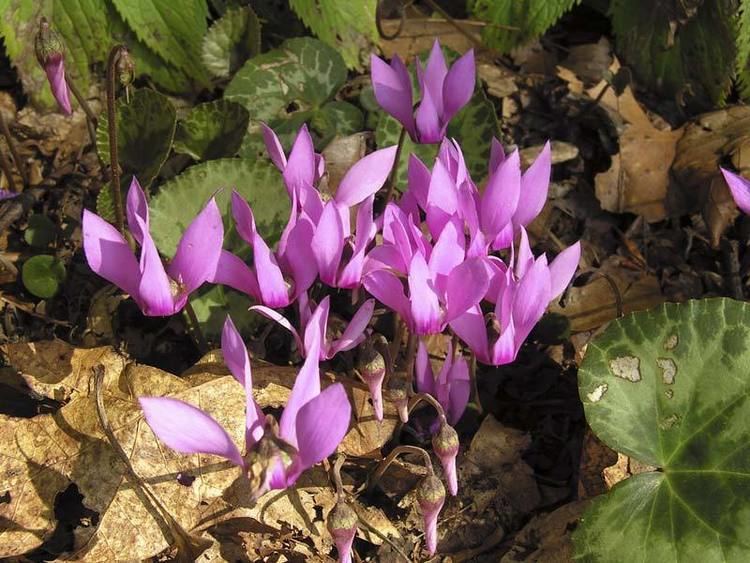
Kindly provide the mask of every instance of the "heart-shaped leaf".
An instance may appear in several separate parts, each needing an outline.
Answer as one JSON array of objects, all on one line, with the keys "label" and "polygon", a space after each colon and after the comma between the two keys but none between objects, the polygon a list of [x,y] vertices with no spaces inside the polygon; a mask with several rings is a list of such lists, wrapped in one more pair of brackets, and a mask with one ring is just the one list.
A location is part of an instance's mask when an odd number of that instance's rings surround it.
[{"label": "heart-shaped leaf", "polygon": [[54,241],[58,231],[58,226],[45,215],[41,214],[34,214],[29,217],[28,224],[24,232],[24,240],[30,245],[39,248],[45,248]]},{"label": "heart-shaped leaf", "polygon": [[[311,130],[317,149],[322,149],[325,141],[337,134],[352,134],[352,124],[361,123],[363,118],[353,116],[359,110],[353,106],[342,108],[341,103],[330,101],[346,80],[346,67],[339,53],[328,45],[311,38],[294,38],[286,41],[278,48],[251,59],[237,72],[225,91],[225,98],[239,102],[250,112],[251,126],[241,152],[243,156],[253,155],[259,146],[259,121],[267,122],[273,129],[292,129],[287,122],[291,121],[295,127],[306,121],[311,124]],[[335,114],[343,114],[345,119],[330,119]],[[331,103],[336,105],[327,109]]]},{"label": "heart-shaped leaf", "polygon": [[176,152],[187,154],[196,160],[211,160],[224,157],[230,157],[235,155],[239,149],[248,126],[249,115],[246,109],[239,104],[228,100],[221,99],[214,101],[195,106],[186,117],[178,122],[174,140],[174,148]]},{"label": "heart-shaped leaf", "polygon": [[[157,175],[168,155],[174,137],[176,122],[176,111],[169,99],[153,90],[145,88],[136,90],[131,94],[129,102],[124,96],[116,101],[118,152],[119,163],[122,170],[122,185],[129,185],[131,177],[135,174],[144,189],[149,187]],[[105,164],[110,164],[108,122],[107,115],[102,115],[99,120],[97,131],[97,151]]]},{"label": "heart-shaped leaf", "polygon": [[64,265],[58,259],[53,256],[47,255],[38,255],[32,257],[25,262],[22,269],[22,281],[27,290],[36,296],[43,299],[47,299],[52,297],[58,292],[60,283],[64,281],[66,273]]},{"label": "heart-shaped leaf", "polygon": [[194,165],[175,178],[164,184],[150,202],[152,234],[160,251],[167,256],[173,255],[181,235],[211,196],[216,195],[218,205],[223,213],[226,237],[225,249],[245,253],[248,247],[234,236],[229,202],[232,190],[236,188],[252,207],[258,229],[269,243],[277,239],[289,215],[289,200],[279,172],[271,163],[264,160],[252,161],[241,159],[218,159]]},{"label": "heart-shaped leaf", "polygon": [[250,6],[229,9],[215,22],[211,26],[203,39],[202,48],[202,60],[204,65],[212,75],[221,78],[230,76],[234,72],[248,59],[260,53],[261,26],[259,19]]},{"label": "heart-shaped leaf", "polygon": [[750,548],[750,377],[750,304],[726,299],[708,299],[680,304],[666,304],[650,311],[635,313],[611,323],[604,333],[590,343],[579,372],[579,389],[588,422],[599,438],[612,448],[658,469],[638,475],[618,484],[610,493],[595,500],[574,535],[577,559],[588,561],[746,561]]}]

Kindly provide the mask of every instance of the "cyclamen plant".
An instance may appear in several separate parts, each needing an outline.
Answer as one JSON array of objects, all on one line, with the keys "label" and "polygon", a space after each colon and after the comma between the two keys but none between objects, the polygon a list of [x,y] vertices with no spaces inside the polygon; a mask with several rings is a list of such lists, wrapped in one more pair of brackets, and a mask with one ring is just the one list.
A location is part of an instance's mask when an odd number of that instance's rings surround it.
[{"label": "cyclamen plant", "polygon": [[[85,210],[83,219],[84,249],[90,268],[131,295],[145,315],[170,315],[183,310],[191,293],[206,282],[226,285],[249,295],[257,304],[250,308],[289,330],[304,361],[280,421],[264,416],[253,397],[251,366],[246,347],[229,317],[221,337],[225,363],[246,394],[246,427],[244,453],[209,414],[173,398],[141,397],[145,418],[158,438],[178,452],[211,454],[224,457],[251,475],[256,497],[267,489],[291,487],[302,472],[335,452],[350,426],[351,406],[340,382],[321,390],[319,363],[347,350],[360,349],[359,373],[371,391],[376,419],[383,420],[383,386],[399,391],[394,399],[403,422],[418,400],[427,400],[439,413],[431,428],[433,448],[442,465],[450,494],[457,494],[456,458],[460,444],[455,428],[469,401],[472,374],[458,342],[481,363],[497,366],[511,362],[550,302],[560,296],[572,278],[580,258],[580,243],[565,249],[552,261],[532,253],[525,227],[537,216],[546,200],[551,172],[550,146],[546,145],[533,164],[522,174],[518,151],[506,155],[500,143],[493,139],[486,189],[480,190],[469,174],[458,142],[444,137],[450,119],[472,97],[475,80],[474,55],[469,51],[448,69],[437,41],[424,69],[416,62],[421,101],[414,112],[409,72],[397,56],[388,64],[373,55],[372,78],[376,97],[384,109],[398,119],[415,142],[442,143],[432,169],[413,155],[408,160],[408,187],[398,202],[387,202],[381,216],[373,216],[375,195],[388,181],[398,153],[396,146],[376,150],[352,166],[330,199],[315,188],[325,173],[325,161],[315,150],[307,127],[302,125],[288,155],[269,126],[262,129],[269,156],[282,175],[291,205],[289,220],[274,251],[258,231],[251,206],[235,191],[231,196],[232,218],[241,237],[253,249],[251,265],[222,248],[223,224],[215,199],[211,199],[185,232],[173,259],[165,266],[150,235],[148,209],[144,193],[134,178],[127,199],[127,219],[131,234],[141,249],[137,260],[124,236],[98,215]],[[399,316],[411,333],[412,357],[405,361],[419,393],[410,403],[411,381],[404,388],[391,372],[390,355],[373,344],[370,324],[376,300],[362,298],[363,289]],[[430,554],[437,550],[437,521],[446,492],[423,451],[429,471],[416,496],[425,519],[426,540]],[[336,290],[351,289],[356,311],[339,339],[327,336],[330,298],[326,295],[316,305],[309,296],[316,283]],[[423,337],[449,330],[456,337],[437,375],[433,372]],[[343,561],[349,561],[354,525],[350,511],[331,525]],[[298,326],[280,310],[295,305]]]}]

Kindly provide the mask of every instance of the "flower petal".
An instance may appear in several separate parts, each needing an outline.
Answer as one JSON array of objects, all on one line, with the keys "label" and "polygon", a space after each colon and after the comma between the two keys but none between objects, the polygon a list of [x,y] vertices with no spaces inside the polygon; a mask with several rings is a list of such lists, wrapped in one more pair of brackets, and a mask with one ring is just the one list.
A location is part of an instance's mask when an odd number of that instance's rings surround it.
[{"label": "flower petal", "polygon": [[349,350],[355,347],[365,339],[365,331],[373,315],[375,303],[375,299],[369,299],[359,308],[347,325],[341,337],[333,343],[328,355],[329,359],[339,352]]},{"label": "flower petal", "polygon": [[241,238],[247,243],[252,246],[254,242],[254,237],[256,233],[256,228],[253,213],[247,201],[234,189],[231,195],[231,207],[236,229]]},{"label": "flower petal", "polygon": [[297,434],[297,419],[300,409],[314,398],[321,394],[319,367],[319,356],[322,343],[321,334],[314,340],[303,365],[296,379],[292,390],[279,422],[279,433],[281,438],[294,447],[299,449]]},{"label": "flower petal", "polygon": [[64,59],[62,54],[56,54],[49,57],[44,67],[50,86],[52,93],[56,100],[62,112],[68,116],[72,113],[69,90],[65,75]]},{"label": "flower petal", "polygon": [[427,201],[431,179],[431,173],[429,169],[413,152],[409,157],[407,173],[408,187],[408,193],[411,193],[419,205],[423,210],[427,210]]},{"label": "flower petal", "polygon": [[221,347],[224,360],[231,373],[244,386],[246,401],[246,429],[245,434],[247,451],[250,451],[257,441],[261,439],[264,433],[264,415],[254,399],[252,389],[252,378],[250,361],[246,347],[230,316],[227,316],[222,332]]},{"label": "flower petal", "polygon": [[335,201],[330,201],[325,206],[311,243],[311,248],[318,266],[321,280],[328,285],[335,287],[338,270],[344,246],[344,228],[341,218],[341,214]]},{"label": "flower petal", "polygon": [[215,455],[223,457],[240,467],[245,467],[241,454],[229,435],[220,424],[204,411],[177,399],[156,397],[140,397],[139,402],[144,412],[146,421],[156,436],[168,446],[178,452],[188,454],[199,453]]},{"label": "flower petal", "polygon": [[169,275],[173,279],[184,285],[187,293],[192,292],[213,276],[219,260],[222,248],[224,234],[222,218],[215,199],[211,198],[208,203],[190,224],[179,241],[176,253],[168,268]]},{"label": "flower petal", "polygon": [[419,105],[415,113],[416,126],[418,138],[418,142],[422,144],[431,144],[440,142],[444,136],[444,125],[440,118],[439,108],[433,96],[429,91],[425,90]]},{"label": "flower petal", "polygon": [[442,86],[443,98],[443,118],[446,123],[462,108],[468,103],[473,94],[475,85],[476,75],[474,56],[473,48],[466,53],[454,62],[447,74]]},{"label": "flower petal", "polygon": [[387,270],[377,270],[365,275],[363,282],[365,287],[369,293],[379,301],[400,315],[404,320],[408,320],[410,316],[409,302],[404,292],[402,281],[391,272]]},{"label": "flower petal", "polygon": [[550,298],[554,299],[560,296],[569,284],[574,275],[580,261],[581,249],[579,241],[559,253],[549,266],[551,285]]},{"label": "flower petal", "polygon": [[394,163],[397,147],[392,146],[375,151],[356,162],[345,174],[338,186],[334,199],[340,205],[351,207],[360,203],[377,192],[385,183],[390,173]]},{"label": "flower petal", "polygon": [[257,300],[261,299],[260,289],[254,272],[249,268],[245,262],[230,252],[222,250],[219,257],[215,270],[207,280],[209,283],[224,285],[246,294]]},{"label": "flower petal", "polygon": [[142,245],[143,237],[143,233],[138,223],[135,218],[137,216],[141,218],[147,229],[149,229],[149,210],[145,194],[136,177],[133,175],[127,196],[126,207],[126,211],[128,226],[135,240]]},{"label": "flower petal", "polygon": [[308,402],[300,409],[296,419],[296,429],[299,457],[300,473],[306,469],[318,463],[334,453],[348,431],[351,414],[351,405],[343,385],[339,383],[334,383]]},{"label": "flower petal", "polygon": [[449,423],[453,426],[458,423],[466,408],[470,397],[470,388],[471,388],[468,364],[463,356],[459,356],[454,362],[451,370],[448,376],[449,382],[449,389],[448,406],[446,415]]},{"label": "flower petal", "polygon": [[455,215],[458,208],[458,190],[446,167],[440,160],[436,160],[431,176],[426,207],[426,220],[433,239],[437,239],[446,223]]},{"label": "flower petal", "polygon": [[323,360],[327,359],[333,355],[329,355],[329,344],[327,336],[327,327],[330,310],[330,297],[326,296],[315,309],[306,324],[304,334],[304,354],[309,354],[319,343],[320,359]]},{"label": "flower petal", "polygon": [[523,175],[521,179],[520,197],[518,201],[518,206],[513,217],[513,222],[516,227],[528,225],[541,211],[547,198],[551,173],[551,148],[548,140],[539,155]]},{"label": "flower petal", "polygon": [[475,354],[478,360],[488,364],[489,358],[489,345],[487,331],[484,316],[479,306],[475,305],[466,312],[450,321],[450,325],[452,329],[469,347]]},{"label": "flower petal", "polygon": [[515,341],[518,348],[544,313],[550,300],[550,291],[551,286],[549,269],[542,255],[528,270],[524,276],[519,282],[518,287],[514,295],[512,317],[516,329]]},{"label": "flower petal", "polygon": [[303,124],[299,130],[290,152],[286,167],[283,173],[284,180],[289,188],[296,191],[303,185],[313,185],[315,181],[317,166],[312,138],[308,130],[307,125]]},{"label": "flower petal", "polygon": [[418,348],[414,366],[415,370],[414,374],[416,387],[418,392],[436,396],[435,388],[436,384],[432,368],[426,346],[422,339],[419,339]]},{"label": "flower petal", "polygon": [[442,115],[444,111],[443,96],[443,86],[448,73],[448,68],[438,39],[436,39],[433,44],[424,71],[421,76],[422,101],[428,93],[434,104],[438,114]]},{"label": "flower petal", "polygon": [[267,318],[275,322],[290,332],[294,338],[298,349],[302,355],[304,352],[304,346],[297,330],[287,318],[272,308],[260,305],[256,305],[249,308],[250,311],[255,311],[261,314]]},{"label": "flower petal", "polygon": [[504,160],[490,177],[481,201],[480,219],[482,230],[489,239],[493,239],[506,225],[510,223],[519,202],[519,198],[521,182],[520,159],[517,149]]},{"label": "flower petal", "polygon": [[447,279],[446,288],[446,323],[462,315],[483,299],[489,288],[490,278],[483,258],[473,258],[462,263],[452,270]]},{"label": "flower petal", "polygon": [[310,259],[310,249],[314,231],[314,227],[309,219],[301,217],[290,232],[287,241],[286,251],[284,257],[291,272],[294,283],[292,299],[296,299],[299,295],[309,289],[314,282],[318,274],[316,261]]},{"label": "flower petal", "polygon": [[152,238],[140,218],[136,218],[144,235],[140,260],[140,267],[141,277],[136,299],[143,313],[148,316],[166,316],[176,313],[175,301],[172,291],[171,282],[167,275],[162,262]]},{"label": "flower petal", "polygon": [[420,253],[416,253],[412,259],[409,270],[408,281],[410,295],[411,315],[412,325],[411,329],[419,335],[435,334],[442,330],[441,313],[439,300],[433,285],[429,269],[425,259]]},{"label": "flower petal", "polygon": [[413,101],[411,80],[408,72],[398,55],[394,55],[390,65],[375,55],[371,55],[371,72],[373,92],[378,103],[385,111],[401,123],[412,136],[414,135]]},{"label": "flower petal", "polygon": [[253,250],[253,256],[259,288],[262,298],[263,304],[272,307],[286,307],[290,302],[289,290],[283,274],[273,254],[265,242],[260,235],[256,233],[254,237]]},{"label": "flower petal", "polygon": [[98,275],[121,288],[125,292],[137,298],[140,275],[138,262],[128,244],[116,228],[97,215],[84,209],[82,223],[84,252],[90,268]]},{"label": "flower petal", "polygon": [[276,167],[283,173],[287,165],[287,160],[282,146],[278,137],[272,129],[265,123],[261,122],[261,129],[263,138],[269,157]]},{"label": "flower petal", "polygon": [[750,214],[750,181],[737,174],[723,168],[721,168],[721,171],[737,206],[746,214]]},{"label": "flower petal", "polygon": [[491,149],[489,165],[489,173],[493,174],[501,163],[505,160],[506,157],[504,149],[502,145],[497,138],[493,137],[491,144]]}]

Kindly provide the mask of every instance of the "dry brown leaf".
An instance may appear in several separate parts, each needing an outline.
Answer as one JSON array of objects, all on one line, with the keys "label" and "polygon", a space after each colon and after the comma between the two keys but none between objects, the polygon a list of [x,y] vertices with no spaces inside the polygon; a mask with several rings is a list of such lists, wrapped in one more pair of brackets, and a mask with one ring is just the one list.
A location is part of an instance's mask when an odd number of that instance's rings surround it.
[{"label": "dry brown leaf", "polygon": [[[473,43],[450,23],[444,20],[431,18],[415,18],[409,17],[404,20],[403,27],[397,37],[391,40],[385,39],[380,39],[380,46],[386,58],[391,58],[394,54],[398,54],[402,60],[412,60],[416,56],[431,49],[436,37],[440,38],[441,45],[446,46],[462,54],[475,46]],[[485,23],[471,20],[457,20],[456,23],[462,27],[468,33],[475,36],[479,40]],[[382,20],[383,30],[387,36],[391,36],[398,30],[401,19]]]},{"label": "dry brown leaf", "polygon": [[611,52],[611,45],[609,41],[606,37],[602,36],[597,43],[589,43],[571,46],[566,57],[562,62],[560,66],[570,70],[577,77],[581,79],[584,83],[592,85],[602,81],[613,62],[613,58]]},{"label": "dry brown leaf", "polygon": [[336,137],[323,149],[322,154],[325,160],[327,175],[326,187],[324,191],[330,195],[335,194],[337,188],[341,180],[352,165],[365,155],[367,148],[367,139],[373,135],[367,132],[354,133],[356,134],[343,137]]},{"label": "dry brown leaf", "polygon": [[[624,265],[627,261],[622,257],[615,255],[607,258],[596,273],[586,285],[579,287],[571,287],[567,293],[564,308],[553,302],[548,311],[565,315],[570,320],[572,332],[580,332],[596,328],[616,318],[619,313],[625,314],[654,307],[664,301],[659,282],[656,276],[642,270],[629,268]],[[616,286],[617,292],[613,289],[612,284]],[[621,310],[618,312],[618,300]]]},{"label": "dry brown leaf", "polygon": [[[551,141],[551,161],[553,165],[570,161],[578,157],[579,153],[579,148],[572,144],[562,141]],[[519,151],[522,166],[526,167],[530,166],[541,152],[544,146],[544,144],[534,146],[525,148]]]},{"label": "dry brown leaf", "polygon": [[610,489],[620,482],[634,475],[641,473],[655,471],[657,467],[642,463],[635,459],[618,452],[617,457],[617,461],[612,465],[602,470],[602,476],[606,485],[607,489]]},{"label": "dry brown leaf", "polygon": [[588,427],[584,437],[579,473],[578,487],[579,499],[590,498],[606,492],[607,488],[602,473],[604,469],[617,461],[617,453],[604,444]]}]

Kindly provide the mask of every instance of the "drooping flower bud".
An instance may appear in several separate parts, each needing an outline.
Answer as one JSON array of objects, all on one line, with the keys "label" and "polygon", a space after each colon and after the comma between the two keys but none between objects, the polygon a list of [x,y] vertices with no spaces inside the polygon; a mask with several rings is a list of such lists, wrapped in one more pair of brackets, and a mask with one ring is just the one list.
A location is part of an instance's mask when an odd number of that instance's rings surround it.
[{"label": "drooping flower bud", "polygon": [[364,345],[360,351],[359,364],[358,370],[363,380],[368,386],[371,396],[376,419],[379,421],[383,421],[383,409],[382,386],[386,371],[386,363],[384,357],[370,345]]},{"label": "drooping flower bud", "polygon": [[408,380],[404,377],[399,375],[393,374],[389,379],[387,383],[387,388],[389,397],[396,407],[401,421],[404,424],[408,422],[408,406],[410,386]]},{"label": "drooping flower bud", "polygon": [[437,549],[437,522],[438,516],[445,502],[445,489],[440,479],[432,473],[421,482],[417,490],[417,499],[424,521],[424,529],[426,546],[430,556],[434,555]]},{"label": "drooping flower bud", "polygon": [[50,26],[46,18],[41,18],[38,32],[35,38],[35,53],[38,61],[45,71],[53,94],[62,112],[68,116],[72,113],[69,90],[65,75],[63,45],[58,35]]},{"label": "drooping flower bud", "polygon": [[433,450],[440,460],[448,486],[448,490],[452,496],[456,496],[458,488],[456,466],[456,459],[459,449],[459,438],[456,430],[447,423],[444,418],[440,422],[439,430],[432,438]]},{"label": "drooping flower bud", "polygon": [[358,517],[353,508],[346,502],[342,500],[338,500],[327,516],[327,527],[337,547],[339,563],[351,563],[351,549],[357,530]]},{"label": "drooping flower bud", "polygon": [[125,87],[129,86],[133,81],[135,77],[135,64],[133,58],[132,58],[128,49],[122,48],[119,55],[116,68],[119,81],[122,86]]}]

